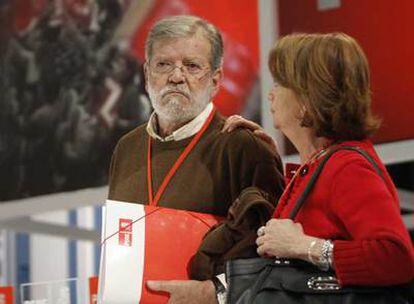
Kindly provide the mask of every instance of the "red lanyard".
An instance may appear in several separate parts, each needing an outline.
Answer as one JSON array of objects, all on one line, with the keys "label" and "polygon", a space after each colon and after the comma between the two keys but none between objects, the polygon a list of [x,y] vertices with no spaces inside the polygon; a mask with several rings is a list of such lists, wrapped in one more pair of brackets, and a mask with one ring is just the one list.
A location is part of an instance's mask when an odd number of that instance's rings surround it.
[{"label": "red lanyard", "polygon": [[155,197],[153,196],[152,181],[152,164],[151,159],[152,147],[152,143],[151,136],[148,136],[148,141],[147,164],[147,179],[148,189],[149,205],[156,206],[171,179],[181,165],[189,154],[193,149],[209,126],[211,122],[216,111],[214,107],[213,109],[201,128],[194,137],[177,159],[165,177],[156,193]]}]

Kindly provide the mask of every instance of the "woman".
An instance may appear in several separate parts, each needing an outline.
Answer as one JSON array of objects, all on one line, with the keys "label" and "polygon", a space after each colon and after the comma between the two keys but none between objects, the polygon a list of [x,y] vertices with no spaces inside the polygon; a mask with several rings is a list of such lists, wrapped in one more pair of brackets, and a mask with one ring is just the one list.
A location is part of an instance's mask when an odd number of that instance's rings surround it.
[{"label": "woman", "polygon": [[[378,120],[372,116],[368,63],[362,50],[354,39],[342,33],[327,34],[293,34],[280,39],[270,53],[269,66],[275,83],[269,95],[274,126],[287,136],[299,152],[301,165],[293,175],[287,176],[289,183],[270,221],[258,231],[257,252],[263,256],[301,259],[312,263],[324,270],[334,269],[340,285],[372,285],[381,286],[405,283],[414,278],[414,253],[411,241],[400,215],[397,193],[392,181],[368,138],[378,127]],[[383,174],[384,179],[378,174],[368,160],[355,151],[343,150],[336,152],[326,164],[313,189],[294,221],[287,219],[298,197],[302,192],[313,172],[327,151],[338,146],[349,146],[362,148],[375,160]],[[225,128],[228,132],[239,126],[246,126],[268,141],[271,140],[259,126],[238,116],[228,118]]]}]

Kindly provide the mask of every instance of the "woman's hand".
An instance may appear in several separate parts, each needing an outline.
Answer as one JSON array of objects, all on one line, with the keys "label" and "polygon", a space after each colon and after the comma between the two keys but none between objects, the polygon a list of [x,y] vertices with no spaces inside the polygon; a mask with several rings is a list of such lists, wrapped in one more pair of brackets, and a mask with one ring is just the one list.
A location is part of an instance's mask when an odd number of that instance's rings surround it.
[{"label": "woman's hand", "polygon": [[271,136],[267,134],[261,126],[254,122],[246,119],[239,115],[233,115],[226,119],[224,126],[222,130],[222,132],[230,132],[237,128],[246,128],[250,130],[258,137],[264,141],[271,146],[271,148],[276,152],[274,153],[278,153],[277,145],[276,143]]},{"label": "woman's hand", "polygon": [[317,239],[304,234],[302,226],[300,223],[295,223],[289,219],[272,219],[267,222],[266,226],[260,230],[259,236],[256,241],[258,247],[257,251],[259,255],[266,256],[284,258],[297,258],[307,260],[308,249],[312,241],[317,240]]}]

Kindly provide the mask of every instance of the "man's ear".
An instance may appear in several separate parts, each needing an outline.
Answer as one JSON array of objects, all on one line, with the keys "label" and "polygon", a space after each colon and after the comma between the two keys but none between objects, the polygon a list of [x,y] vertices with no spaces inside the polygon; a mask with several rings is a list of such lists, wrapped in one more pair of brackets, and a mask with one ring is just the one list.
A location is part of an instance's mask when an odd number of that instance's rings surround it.
[{"label": "man's ear", "polygon": [[212,79],[213,89],[211,94],[211,98],[213,98],[218,92],[220,88],[222,80],[224,75],[222,66],[220,66],[214,73]]}]

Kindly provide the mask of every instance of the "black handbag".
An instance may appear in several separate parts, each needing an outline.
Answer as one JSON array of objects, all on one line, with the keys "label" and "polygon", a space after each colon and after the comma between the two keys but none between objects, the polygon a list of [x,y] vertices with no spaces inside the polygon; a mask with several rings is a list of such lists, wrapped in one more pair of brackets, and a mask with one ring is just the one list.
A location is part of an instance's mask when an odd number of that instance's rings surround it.
[{"label": "black handbag", "polygon": [[[356,304],[414,304],[414,299],[412,286],[373,287],[364,287],[360,286],[350,287],[341,287],[338,283],[334,272],[322,271],[315,266],[302,260],[284,259],[256,258],[227,261],[226,266],[226,276],[228,285],[227,304],[277,303],[284,304],[296,303],[311,304],[329,304],[333,303]],[[311,177],[305,189],[297,201],[289,217],[293,220],[303,205],[325,164],[334,153],[340,150],[353,150],[364,156],[373,166],[378,174],[384,179],[383,174],[374,160],[363,150],[355,147],[343,146],[331,150],[326,154]]]}]

